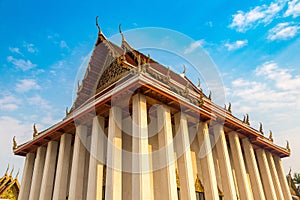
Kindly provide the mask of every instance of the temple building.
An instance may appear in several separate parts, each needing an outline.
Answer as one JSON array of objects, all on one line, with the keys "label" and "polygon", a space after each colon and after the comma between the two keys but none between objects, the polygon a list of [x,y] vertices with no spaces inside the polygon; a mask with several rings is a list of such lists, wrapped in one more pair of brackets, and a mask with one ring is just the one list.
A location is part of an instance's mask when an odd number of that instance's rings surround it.
[{"label": "temple building", "polygon": [[156,61],[131,47],[122,34],[122,44],[118,46],[107,39],[99,27],[98,37],[83,79],[78,85],[77,98],[63,120],[41,132],[34,128],[33,139],[19,146],[14,138],[14,154],[26,157],[19,200],[83,200],[120,199],[149,200],[153,199],[192,200],[230,200],[234,199],[249,200],[289,200],[291,196],[281,159],[290,155],[290,147],[280,147],[273,142],[272,133],[267,138],[263,133],[262,124],[259,131],[250,126],[248,115],[243,121],[231,114],[231,105],[226,109],[213,103],[213,95],[205,95],[200,85],[196,86],[183,74],[176,73]]},{"label": "temple building", "polygon": [[1,178],[0,179],[0,200],[2,199],[9,200],[17,200],[18,198],[20,187],[20,185],[18,179],[19,171],[17,174],[15,178],[13,178],[13,174],[12,176],[14,170],[12,169],[9,175],[8,176],[9,167],[8,167],[3,177]]}]

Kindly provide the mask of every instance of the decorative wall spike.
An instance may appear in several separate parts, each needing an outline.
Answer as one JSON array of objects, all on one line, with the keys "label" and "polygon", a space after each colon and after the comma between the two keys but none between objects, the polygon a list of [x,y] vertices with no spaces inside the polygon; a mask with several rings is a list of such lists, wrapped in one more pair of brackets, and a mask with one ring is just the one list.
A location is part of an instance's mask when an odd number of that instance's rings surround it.
[{"label": "decorative wall spike", "polygon": [[20,172],[20,169],[18,169],[18,171],[15,177],[15,179],[19,179],[18,178]]},{"label": "decorative wall spike", "polygon": [[200,90],[201,85],[200,78],[198,78],[198,84],[197,86]]},{"label": "decorative wall spike", "polygon": [[36,124],[34,122],[33,127],[33,137],[36,137],[38,135],[38,131],[36,127]]},{"label": "decorative wall spike", "polygon": [[208,99],[211,100],[212,100],[212,91],[210,91]]},{"label": "decorative wall spike", "polygon": [[8,163],[8,166],[6,170],[5,175],[7,175],[10,167]]},{"label": "decorative wall spike", "polygon": [[10,176],[11,178],[14,171],[14,165],[11,171],[9,176]]},{"label": "decorative wall spike", "polygon": [[247,116],[243,115],[243,123],[246,123],[246,117]]},{"label": "decorative wall spike", "polygon": [[286,147],[287,151],[290,152],[290,148],[288,140],[285,142],[287,142]]},{"label": "decorative wall spike", "polygon": [[269,135],[269,140],[273,142],[273,135],[271,129]]},{"label": "decorative wall spike", "polygon": [[13,150],[17,149],[18,146],[14,135],[13,140]]},{"label": "decorative wall spike", "polygon": [[232,113],[231,108],[231,103],[229,103],[228,110],[229,113]]},{"label": "decorative wall spike", "polygon": [[262,122],[259,122],[260,126],[259,128],[259,132],[264,135]]}]

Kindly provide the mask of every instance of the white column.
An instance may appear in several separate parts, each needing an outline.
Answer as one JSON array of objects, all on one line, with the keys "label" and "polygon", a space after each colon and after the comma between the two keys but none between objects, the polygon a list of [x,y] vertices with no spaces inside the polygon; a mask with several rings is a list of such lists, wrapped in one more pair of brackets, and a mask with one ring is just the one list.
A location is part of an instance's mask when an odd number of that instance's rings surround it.
[{"label": "white column", "polygon": [[106,186],[106,190],[105,195],[106,193],[105,200],[122,200],[122,110],[114,105],[109,112],[108,136],[107,151],[107,163]]},{"label": "white column", "polygon": [[215,140],[217,140],[216,145],[218,157],[218,159],[220,167],[221,178],[223,191],[225,200],[229,200],[236,199],[237,197],[232,171],[227,144],[226,141],[225,132],[224,134],[223,126],[219,124],[215,124],[213,127],[214,131]]},{"label": "white column", "polygon": [[100,116],[95,116],[93,120],[92,130],[91,141],[91,146],[89,170],[88,182],[87,191],[87,200],[92,199],[100,199],[102,198],[103,176],[103,171],[105,160],[105,141],[106,139],[104,131],[104,125],[105,121],[104,117]]},{"label": "white column", "polygon": [[52,198],[54,182],[56,166],[57,154],[58,146],[58,142],[56,141],[49,141],[47,147],[46,158],[45,163],[42,181],[41,188],[41,190],[39,199],[47,200],[51,200]]},{"label": "white column", "polygon": [[146,97],[141,94],[136,94],[132,99],[132,114],[133,122],[132,129],[133,136],[132,134],[133,147],[132,145],[133,155],[133,160],[132,165],[133,169],[132,184],[132,199],[137,200],[143,199],[148,200],[153,199],[153,188],[151,188],[150,184],[152,172],[150,172],[150,168],[148,146],[148,141],[147,118],[147,112]]},{"label": "white column", "polygon": [[269,168],[269,167],[266,154],[264,150],[265,149],[258,148],[260,149],[256,149],[257,160],[259,167],[261,177],[265,193],[266,199],[269,200],[277,200],[276,194],[275,191],[274,186]]},{"label": "white column", "polygon": [[196,199],[195,191],[195,187],[193,173],[191,156],[190,149],[189,135],[188,130],[188,126],[186,117],[184,113],[179,112],[174,115],[175,123],[175,132],[177,136],[178,140],[178,144],[177,155],[179,157],[177,161],[178,165],[180,184],[180,199],[183,200],[187,199],[188,200],[192,200]]},{"label": "white column", "polygon": [[198,156],[200,159],[201,168],[203,173],[203,181],[205,196],[206,199],[218,199],[219,197],[218,192],[216,175],[213,158],[211,145],[208,126],[206,122],[200,122],[198,127],[197,138],[198,138],[199,150]]},{"label": "white column", "polygon": [[158,127],[163,129],[159,130],[158,137],[158,141],[159,151],[162,151],[161,158],[161,162],[164,166],[160,172],[161,177],[164,181],[164,183],[159,186],[162,187],[160,191],[162,191],[161,194],[162,198],[160,199],[168,199],[177,200],[178,198],[177,193],[176,176],[175,169],[176,171],[173,143],[172,127],[170,110],[168,107],[164,106],[159,106],[157,110],[157,119]]},{"label": "white column", "polygon": [[281,159],[280,157],[275,155],[274,157],[273,155],[275,164],[279,179],[282,190],[283,191],[284,199],[290,200],[292,199],[291,195],[287,181],[286,176],[284,172],[284,170]]},{"label": "white column", "polygon": [[60,142],[58,159],[57,164],[55,181],[53,195],[53,200],[65,200],[67,195],[68,179],[69,169],[71,153],[71,147],[72,135],[70,134],[66,134],[66,133],[61,136]]},{"label": "white column", "polygon": [[278,200],[279,199],[284,199],[284,198],[281,187],[278,176],[275,165],[273,157],[271,153],[270,152],[266,152],[266,154],[269,166],[269,171],[270,171],[274,186],[275,192]]},{"label": "white column", "polygon": [[33,172],[34,166],[35,154],[33,153],[27,153],[26,156],[25,162],[22,179],[20,191],[18,198],[20,200],[28,200],[29,196],[32,179]]},{"label": "white column", "polygon": [[80,200],[84,199],[83,194],[83,182],[85,163],[85,159],[86,149],[84,145],[85,142],[86,144],[87,134],[87,127],[83,125],[80,125],[76,127],[75,140],[74,144],[73,157],[71,173],[70,182],[69,195],[69,199],[74,200]]},{"label": "white column", "polygon": [[257,164],[253,147],[248,138],[244,138],[243,140],[242,138],[242,144],[245,156],[246,163],[248,171],[250,176],[250,180],[254,198],[256,200],[265,200],[265,197],[263,189],[262,182],[260,177],[258,168]]},{"label": "white column", "polygon": [[236,177],[238,185],[239,195],[241,199],[246,199],[248,200],[253,199],[249,185],[243,156],[240,143],[238,134],[236,132],[232,131],[233,132],[228,133],[229,141],[232,154],[232,156],[234,167],[236,173]]},{"label": "white column", "polygon": [[36,157],[35,161],[33,174],[31,187],[30,192],[29,200],[39,200],[39,197],[41,186],[45,161],[46,147],[45,147],[42,146],[37,149]]}]

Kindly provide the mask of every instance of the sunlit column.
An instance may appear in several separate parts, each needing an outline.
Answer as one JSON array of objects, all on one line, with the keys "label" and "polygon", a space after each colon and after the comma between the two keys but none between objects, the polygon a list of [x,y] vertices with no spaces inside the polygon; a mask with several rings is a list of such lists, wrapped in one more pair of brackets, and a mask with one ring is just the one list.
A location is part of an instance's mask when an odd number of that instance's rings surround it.
[{"label": "sunlit column", "polygon": [[255,200],[265,200],[265,197],[263,189],[262,182],[260,177],[258,168],[257,164],[253,147],[248,138],[244,138],[243,140],[242,138],[242,144],[245,156],[246,163],[247,167],[250,177],[251,186],[253,191],[253,196]]},{"label": "sunlit column", "polygon": [[68,178],[70,162],[71,152],[71,145],[72,135],[70,134],[66,134],[66,133],[61,136],[60,143],[58,159],[57,164],[56,174],[54,187],[53,196],[53,200],[65,200],[67,195],[67,191],[68,185],[67,187],[68,182]]},{"label": "sunlit column", "polygon": [[34,169],[33,174],[31,187],[30,192],[29,200],[39,200],[39,196],[40,192],[42,179],[43,175],[44,166],[45,162],[46,148],[42,146],[37,149],[36,157],[34,165]]},{"label": "sunlit column", "polygon": [[174,115],[175,123],[175,132],[178,138],[178,142],[177,155],[179,157],[177,161],[178,165],[180,184],[180,199],[183,200],[187,199],[188,200],[192,200],[196,199],[193,173],[191,156],[190,147],[189,137],[188,126],[186,116],[184,113],[179,112]]},{"label": "sunlit column", "polygon": [[278,176],[283,193],[284,197],[284,199],[290,200],[291,199],[291,195],[287,181],[286,176],[284,172],[284,170],[281,159],[279,156],[274,155],[273,157],[274,157],[275,166],[278,174]]},{"label": "sunlit column", "polygon": [[47,147],[46,157],[43,175],[42,179],[41,190],[39,199],[47,200],[51,200],[52,198],[54,182],[56,166],[57,155],[58,149],[58,142],[56,141],[49,141]]},{"label": "sunlit column", "polygon": [[275,191],[274,186],[269,168],[269,167],[266,154],[264,149],[259,148],[259,149],[254,150],[256,151],[257,160],[259,167],[261,177],[265,194],[267,200],[277,200],[276,194]]},{"label": "sunlit column", "polygon": [[20,191],[18,198],[21,200],[28,200],[29,196],[32,179],[33,172],[34,166],[35,154],[33,153],[27,153],[26,156],[25,162],[22,179]]},{"label": "sunlit column", "polygon": [[272,154],[270,152],[266,152],[267,160],[268,160],[269,168],[273,182],[276,195],[277,195],[277,199],[284,199],[283,194],[279,180],[277,172],[274,161]]},{"label": "sunlit column", "polygon": [[80,125],[76,127],[75,139],[73,152],[73,156],[71,172],[70,183],[69,195],[69,199],[74,200],[82,200],[83,198],[83,181],[84,175],[85,161],[86,149],[84,145],[86,141],[87,137],[87,127],[83,125]]},{"label": "sunlit column", "polygon": [[95,116],[93,119],[91,138],[91,148],[89,164],[88,186],[87,189],[87,200],[90,199],[100,199],[102,198],[103,176],[103,169],[104,165],[103,164],[105,160],[104,154],[105,150],[105,140],[106,140],[104,132],[104,125],[105,121],[104,117],[100,116]]},{"label": "sunlit column", "polygon": [[200,159],[201,168],[203,173],[203,181],[205,196],[208,199],[217,199],[219,198],[217,184],[217,178],[216,176],[214,164],[210,139],[208,125],[204,122],[200,122],[198,128],[197,136],[200,152],[199,150],[198,156]]},{"label": "sunlit column", "polygon": [[164,180],[164,184],[161,184],[161,199],[170,199],[175,200],[178,198],[177,193],[176,177],[175,170],[176,170],[174,158],[173,137],[172,133],[172,129],[170,109],[168,107],[164,106],[159,106],[157,110],[157,119],[158,127],[159,127],[163,128],[159,131],[158,136],[158,141],[159,151],[161,151],[161,163],[160,163],[163,167],[159,174],[161,174],[160,178]]},{"label": "sunlit column", "polygon": [[109,112],[108,136],[107,151],[107,166],[106,185],[105,200],[118,200],[122,199],[122,110],[114,105]]},{"label": "sunlit column", "polygon": [[250,188],[248,182],[246,170],[243,156],[240,143],[238,134],[237,133],[233,131],[233,132],[228,133],[229,140],[231,151],[233,154],[233,156],[232,157],[236,175],[236,177],[238,185],[239,195],[241,199],[246,199],[248,200],[253,199]]},{"label": "sunlit column", "polygon": [[133,169],[132,184],[132,199],[136,200],[145,199],[149,200],[153,199],[153,192],[150,184],[151,180],[150,176],[151,176],[149,159],[148,142],[147,116],[147,110],[146,97],[141,94],[137,94],[132,97],[132,117],[133,121],[132,128],[132,146],[133,156],[132,165]]},{"label": "sunlit column", "polygon": [[223,191],[224,195],[224,199],[227,200],[236,199],[237,197],[232,171],[227,144],[226,141],[225,132],[224,134],[223,126],[219,124],[216,124],[213,126],[215,139],[217,141],[216,144],[217,151],[220,168],[221,178]]}]

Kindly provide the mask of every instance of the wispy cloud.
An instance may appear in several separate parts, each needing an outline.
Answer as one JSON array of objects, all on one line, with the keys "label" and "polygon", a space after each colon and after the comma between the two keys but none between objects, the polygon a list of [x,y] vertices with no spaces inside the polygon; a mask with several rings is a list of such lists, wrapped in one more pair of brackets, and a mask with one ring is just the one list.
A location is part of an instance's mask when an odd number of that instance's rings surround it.
[{"label": "wispy cloud", "polygon": [[230,51],[234,50],[239,49],[246,46],[248,44],[248,40],[238,40],[232,43],[226,43],[225,46]]},{"label": "wispy cloud", "polygon": [[288,3],[288,8],[286,12],[285,11],[285,16],[293,16],[295,18],[299,16],[300,16],[300,0],[293,0],[289,2]]},{"label": "wispy cloud", "polygon": [[63,49],[64,48],[68,49],[69,48],[66,42],[67,41],[61,40],[59,45],[61,49],[62,48]]},{"label": "wispy cloud", "polygon": [[34,44],[30,43],[24,41],[23,43],[23,47],[25,47],[26,48],[28,52],[33,53],[39,52],[38,51],[38,50],[35,46]]},{"label": "wispy cloud", "polygon": [[35,96],[28,98],[27,99],[27,100],[30,105],[34,105],[41,108],[41,109],[45,109],[48,110],[52,109],[52,107],[47,100],[43,99],[40,95],[35,95]]},{"label": "wispy cloud", "polygon": [[296,36],[300,27],[299,25],[294,25],[290,23],[286,22],[284,23],[280,23],[273,28],[269,30],[268,36],[267,38],[272,41],[275,40],[286,40],[292,38]]},{"label": "wispy cloud", "polygon": [[188,47],[184,50],[184,54],[188,54],[194,51],[198,48],[203,45],[205,41],[203,40],[198,40],[196,41],[191,43],[189,47]]},{"label": "wispy cloud", "polygon": [[27,91],[41,89],[40,85],[37,84],[36,80],[32,79],[22,79],[24,80],[19,80],[17,84],[15,86],[15,91],[18,92],[29,92]]},{"label": "wispy cloud", "polygon": [[12,47],[14,48],[10,47],[9,48],[10,52],[18,54],[22,56],[24,55],[21,53],[19,48],[17,47]]},{"label": "wispy cloud", "polygon": [[16,98],[12,95],[6,95],[1,98],[0,99],[0,110],[5,111],[13,111],[18,109],[19,108],[18,104],[20,103],[20,100]]},{"label": "wispy cloud", "polygon": [[15,58],[12,56],[8,56],[7,59],[8,62],[12,63],[15,67],[19,68],[24,71],[31,69],[37,66],[38,65],[34,64],[29,60],[19,59]]},{"label": "wispy cloud", "polygon": [[245,12],[241,10],[237,11],[237,13],[233,15],[232,16],[232,23],[228,26],[231,28],[235,29],[239,32],[244,32],[250,29],[255,27],[260,24],[267,24],[273,21],[274,19],[277,15],[283,8],[286,2],[282,1],[275,1],[277,2],[272,2],[268,5],[264,4],[260,6],[257,6],[247,12]]}]

